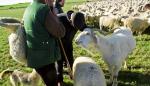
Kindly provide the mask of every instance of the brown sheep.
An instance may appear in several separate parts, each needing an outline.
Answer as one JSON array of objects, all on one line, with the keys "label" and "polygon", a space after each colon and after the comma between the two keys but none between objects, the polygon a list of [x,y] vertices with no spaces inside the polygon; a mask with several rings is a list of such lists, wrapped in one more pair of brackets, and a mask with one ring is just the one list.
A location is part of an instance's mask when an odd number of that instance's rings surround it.
[{"label": "brown sheep", "polygon": [[148,24],[148,19],[144,19],[136,17],[131,17],[127,18],[123,20],[122,20],[124,24],[124,26],[131,28],[132,32],[137,35],[141,35],[146,29],[147,28],[150,26],[149,22]]},{"label": "brown sheep", "polygon": [[101,16],[99,19],[99,23],[100,29],[106,31],[110,31],[112,29],[117,28],[122,25],[121,20],[122,19],[116,16]]}]

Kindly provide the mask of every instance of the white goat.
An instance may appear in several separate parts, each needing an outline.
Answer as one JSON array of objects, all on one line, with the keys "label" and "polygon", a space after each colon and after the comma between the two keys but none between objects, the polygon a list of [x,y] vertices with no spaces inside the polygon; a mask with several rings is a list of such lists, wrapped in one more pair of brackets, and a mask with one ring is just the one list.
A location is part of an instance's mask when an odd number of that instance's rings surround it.
[{"label": "white goat", "polygon": [[77,57],[74,62],[73,67],[73,74],[74,86],[106,86],[106,82],[103,71],[101,69],[99,65],[97,65],[95,61],[94,61],[89,57]]},{"label": "white goat", "polygon": [[[136,45],[136,42],[132,34],[132,32],[129,28],[123,27],[119,27],[119,28],[115,30],[113,34],[107,37],[108,36],[98,35],[94,34],[92,29],[88,28],[87,28],[77,36],[76,40],[75,38],[76,43],[86,49],[87,49],[92,46],[97,49],[101,54],[102,52],[102,56],[104,60],[107,64],[110,72],[111,73],[111,77],[110,80],[113,81],[113,86],[117,86],[118,83],[117,82],[118,72],[120,71],[122,64],[125,60],[127,58],[128,54],[132,52]],[[92,50],[91,48],[90,50]]]},{"label": "white goat", "polygon": [[10,54],[14,60],[18,62],[23,64],[27,64],[26,56],[25,45],[26,41],[25,40],[25,34],[24,29],[19,20],[18,20],[14,18],[11,18],[7,17],[9,18],[2,17],[4,18],[0,18],[0,26],[5,27],[11,31],[11,33],[8,38],[9,43],[9,47],[10,51],[9,49]]}]

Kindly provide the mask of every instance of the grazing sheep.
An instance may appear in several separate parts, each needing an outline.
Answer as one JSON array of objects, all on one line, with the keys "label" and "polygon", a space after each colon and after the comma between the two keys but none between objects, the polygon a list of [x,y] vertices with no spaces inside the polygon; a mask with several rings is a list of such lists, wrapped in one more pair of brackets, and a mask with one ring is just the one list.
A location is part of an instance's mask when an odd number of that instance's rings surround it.
[{"label": "grazing sheep", "polygon": [[94,62],[91,58],[87,57],[77,57],[74,62],[73,67],[73,74],[74,86],[106,86],[106,82],[103,71],[101,69],[96,63],[97,62]]},{"label": "grazing sheep", "polygon": [[136,17],[131,17],[121,20],[124,22],[124,26],[131,28],[132,32],[137,35],[141,35],[145,30],[145,29],[149,27],[150,25],[148,21],[150,21],[148,19],[144,19]]},{"label": "grazing sheep", "polygon": [[122,19],[116,16],[111,16],[105,15],[107,16],[101,16],[99,19],[99,23],[100,29],[108,32],[111,28],[112,29],[120,27],[122,25],[121,20]]},{"label": "grazing sheep", "polygon": [[[88,50],[93,50],[91,48],[95,48],[101,53],[104,60],[107,64],[109,69],[110,74],[111,72],[111,76],[110,80],[113,81],[113,86],[117,86],[117,80],[118,74],[121,68],[122,64],[125,60],[127,58],[128,54],[132,52],[136,45],[136,42],[132,34],[132,32],[129,28],[123,27],[119,27],[119,28],[115,30],[113,34],[109,36],[106,36],[94,34],[92,29],[88,28],[87,28],[82,32],[79,34],[75,40],[77,44],[84,48]],[[91,47],[92,45],[93,47]],[[88,48],[90,47],[90,49]]]},{"label": "grazing sheep", "polygon": [[13,70],[7,69],[3,71],[0,73],[0,79],[3,79],[4,76],[8,74],[10,74],[10,81],[12,85],[13,86],[40,86],[38,85],[40,81],[40,77],[38,73],[33,69],[34,70],[30,73],[23,72],[18,70]]},{"label": "grazing sheep", "polygon": [[25,35],[24,29],[19,20],[12,18],[7,17],[9,18],[2,17],[4,18],[0,18],[0,26],[5,27],[11,31],[11,33],[8,38],[9,44],[10,54],[14,60],[20,63],[25,64],[27,63],[26,57],[26,53],[25,46],[26,46]]}]

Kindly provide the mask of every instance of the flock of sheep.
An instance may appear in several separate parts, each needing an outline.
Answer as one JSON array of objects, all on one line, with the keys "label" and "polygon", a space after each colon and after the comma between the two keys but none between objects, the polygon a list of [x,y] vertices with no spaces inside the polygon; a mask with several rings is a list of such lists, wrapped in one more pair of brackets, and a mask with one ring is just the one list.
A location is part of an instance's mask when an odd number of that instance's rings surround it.
[{"label": "flock of sheep", "polygon": [[120,26],[126,26],[131,28],[132,32],[138,35],[143,33],[150,25],[150,0],[98,0],[96,1],[90,2],[82,4],[83,5],[73,6],[73,9],[84,13],[89,24],[93,25],[95,27],[100,27],[100,29],[107,31],[111,30],[109,29],[114,29]]}]

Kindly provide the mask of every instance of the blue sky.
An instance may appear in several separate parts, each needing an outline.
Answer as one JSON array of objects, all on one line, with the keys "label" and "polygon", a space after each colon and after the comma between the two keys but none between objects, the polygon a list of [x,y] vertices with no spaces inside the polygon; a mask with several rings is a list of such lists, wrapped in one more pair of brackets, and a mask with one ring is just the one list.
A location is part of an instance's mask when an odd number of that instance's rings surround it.
[{"label": "blue sky", "polygon": [[7,5],[19,3],[30,2],[33,0],[0,0],[0,5]]}]

